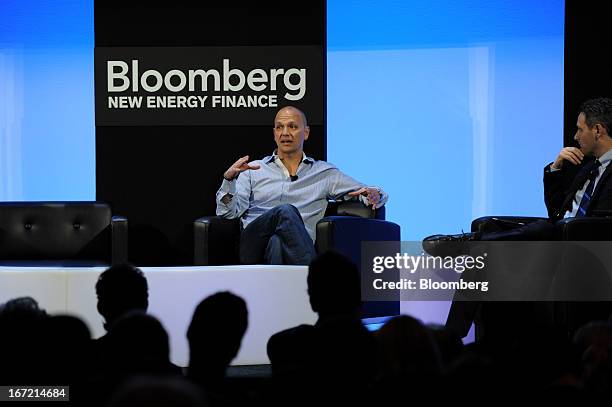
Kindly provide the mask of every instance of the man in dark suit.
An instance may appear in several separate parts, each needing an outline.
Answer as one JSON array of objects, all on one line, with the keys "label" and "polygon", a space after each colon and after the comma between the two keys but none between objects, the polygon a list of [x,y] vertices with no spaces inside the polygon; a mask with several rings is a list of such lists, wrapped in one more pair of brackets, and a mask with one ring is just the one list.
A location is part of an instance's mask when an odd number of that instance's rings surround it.
[{"label": "man in dark suit", "polygon": [[[612,159],[612,99],[600,98],[584,102],[577,120],[577,130],[574,138],[581,148],[567,147],[563,148],[555,161],[545,168],[544,180],[545,194],[545,200],[549,215],[552,221],[565,217],[578,216],[591,216],[595,210],[612,210],[612,184],[609,180],[612,168],[609,164]],[[581,201],[585,199],[590,201],[584,208],[580,207]],[[591,190],[591,194],[585,197],[585,192]],[[596,158],[594,160],[586,160],[588,156]],[[589,184],[594,183],[594,188]]]},{"label": "man in dark suit", "polygon": [[577,121],[577,128],[574,139],[580,147],[563,147],[555,161],[544,167],[544,193],[549,219],[536,221],[528,224],[517,223],[513,225],[507,222],[495,224],[495,220],[481,228],[481,231],[456,235],[434,235],[424,239],[424,247],[427,252],[434,252],[438,243],[458,241],[511,241],[552,240],[554,222],[562,218],[591,216],[598,211],[612,210],[612,182],[610,182],[612,170],[610,163],[612,159],[612,99],[605,98],[587,100],[581,106]]},{"label": "man in dark suit", "polygon": [[[423,246],[428,253],[438,255],[437,251],[448,242],[467,241],[517,241],[554,240],[554,222],[563,218],[592,216],[599,211],[608,211],[612,210],[612,105],[612,99],[607,98],[589,99],[581,105],[577,121],[574,139],[580,147],[564,147],[555,160],[544,168],[544,192],[549,218],[524,224],[503,222],[493,219],[481,226],[480,231],[458,235],[435,235],[424,239]],[[480,303],[453,302],[447,321],[447,326],[462,336],[466,336]]]}]

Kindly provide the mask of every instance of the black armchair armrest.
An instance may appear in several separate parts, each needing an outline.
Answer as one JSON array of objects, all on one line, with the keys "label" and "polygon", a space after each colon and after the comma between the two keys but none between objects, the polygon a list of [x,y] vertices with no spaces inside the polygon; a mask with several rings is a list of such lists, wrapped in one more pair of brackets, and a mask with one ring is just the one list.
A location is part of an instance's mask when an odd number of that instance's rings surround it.
[{"label": "black armchair armrest", "polygon": [[525,224],[540,220],[549,219],[547,218],[538,217],[504,216],[484,216],[473,220],[471,224],[471,231],[475,232],[479,231],[484,232],[487,230],[484,230],[486,225],[491,222],[495,222],[500,228],[504,229],[504,225],[509,229],[516,225]]},{"label": "black armchair armrest", "polygon": [[[320,220],[316,226],[316,249],[319,254],[331,249],[335,250],[350,258],[361,270],[361,246],[363,241],[396,241],[399,251],[400,237],[400,227],[395,223],[379,219],[365,218],[350,216],[329,216]],[[399,315],[399,301],[370,301],[362,303],[362,318],[366,318],[395,315]],[[364,207],[360,202],[360,207]],[[366,208],[371,213],[371,209]]]},{"label": "black armchair armrest", "polygon": [[322,253],[328,250],[333,249],[343,254],[348,257],[358,265],[361,261],[361,243],[364,241],[400,241],[400,227],[396,223],[378,219],[368,219],[359,217],[343,216],[330,216],[322,219],[317,223],[316,230],[316,249],[318,253]]},{"label": "black armchair armrest", "polygon": [[555,226],[555,230],[556,238],[560,240],[571,241],[605,241],[612,240],[612,217],[582,217],[580,218],[567,218],[559,220]]},{"label": "black armchair armrest", "polygon": [[374,210],[370,207],[365,206],[362,202],[355,200],[350,201],[331,201],[328,203],[328,207],[324,216],[354,216],[364,218],[370,218],[384,220],[385,218],[385,206],[383,206]]},{"label": "black armchair armrest", "polygon": [[194,224],[194,265],[208,265],[239,264],[240,219],[227,219],[216,216],[198,218]]},{"label": "black armchair armrest", "polygon": [[112,250],[111,259],[113,265],[127,263],[128,259],[128,222],[127,218],[120,216],[112,216],[111,221],[111,236],[112,241],[111,250]]}]

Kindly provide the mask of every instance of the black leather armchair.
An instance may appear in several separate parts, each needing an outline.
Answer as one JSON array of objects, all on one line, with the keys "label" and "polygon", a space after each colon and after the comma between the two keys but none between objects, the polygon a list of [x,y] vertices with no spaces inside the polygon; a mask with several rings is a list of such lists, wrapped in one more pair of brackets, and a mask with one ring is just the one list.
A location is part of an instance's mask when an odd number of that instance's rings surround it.
[{"label": "black leather armchair", "polygon": [[104,203],[90,202],[0,202],[0,265],[23,266],[98,266],[123,263],[127,262],[127,218],[112,216],[110,206]]},{"label": "black leather armchair", "polygon": [[574,241],[612,241],[612,212],[606,213],[601,211],[600,216],[581,218],[570,218],[559,220],[555,226],[555,234],[559,240]]},{"label": "black leather armchair", "polygon": [[[360,268],[361,262],[361,242],[366,241],[400,241],[400,229],[399,225],[385,220],[385,207],[373,211],[357,201],[342,201],[340,202],[329,202],[325,215],[316,225],[316,237],[315,246],[318,253],[333,249],[347,256]],[[236,219],[225,219],[215,216],[196,219],[194,226],[194,265],[216,265],[239,264],[240,221]],[[395,315],[399,314],[399,302],[389,301],[370,301],[364,303],[362,307],[362,318],[369,318]]]},{"label": "black leather armchair", "polygon": [[[579,301],[550,301],[537,303],[519,304],[529,313],[536,316],[542,324],[550,325],[564,328],[570,336],[580,327],[587,322],[592,320],[607,319],[612,311],[612,303],[593,301],[589,302]],[[562,241],[612,241],[612,211],[594,211],[593,217],[571,218],[561,219],[555,223],[555,240]],[[481,308],[476,316],[475,323],[477,340],[482,337],[488,326],[500,319],[500,311],[510,310],[513,314],[518,304],[489,304],[488,307]],[[504,216],[486,216],[474,220],[471,225],[472,232],[481,231],[492,218],[502,223],[526,223],[548,218]]]},{"label": "black leather armchair", "polygon": [[[317,252],[321,253],[330,249],[334,249],[352,259],[356,264],[360,264],[361,241],[400,241],[400,229],[399,225],[385,220],[385,207],[373,211],[357,201],[345,201],[343,202],[329,202],[325,216],[316,224],[316,238],[315,245]],[[240,223],[239,219],[225,219],[215,216],[196,219],[194,226],[194,265],[216,265],[239,264],[238,249],[239,251]]]}]

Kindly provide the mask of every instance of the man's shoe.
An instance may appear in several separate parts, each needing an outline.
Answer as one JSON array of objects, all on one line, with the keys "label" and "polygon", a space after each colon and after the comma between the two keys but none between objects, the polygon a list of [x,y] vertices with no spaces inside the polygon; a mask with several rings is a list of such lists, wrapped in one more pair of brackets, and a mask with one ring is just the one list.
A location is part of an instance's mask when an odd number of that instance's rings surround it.
[{"label": "man's shoe", "polygon": [[425,252],[433,256],[451,256],[453,257],[468,254],[469,252],[469,245],[465,242],[478,241],[480,238],[480,232],[472,232],[470,233],[464,233],[453,235],[446,235],[440,234],[429,236],[423,239],[422,246]]}]

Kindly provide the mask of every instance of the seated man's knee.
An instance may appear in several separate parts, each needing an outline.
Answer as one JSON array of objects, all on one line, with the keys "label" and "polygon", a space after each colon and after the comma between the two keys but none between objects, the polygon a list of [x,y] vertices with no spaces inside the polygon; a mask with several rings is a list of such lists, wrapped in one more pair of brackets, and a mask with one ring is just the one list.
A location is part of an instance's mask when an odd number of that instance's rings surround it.
[{"label": "seated man's knee", "polygon": [[301,217],[300,213],[296,207],[290,204],[283,204],[275,207],[274,210],[279,216],[292,217],[296,216],[296,215]]}]

